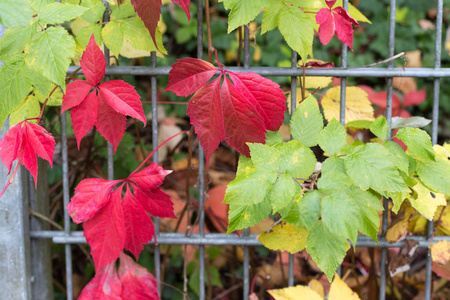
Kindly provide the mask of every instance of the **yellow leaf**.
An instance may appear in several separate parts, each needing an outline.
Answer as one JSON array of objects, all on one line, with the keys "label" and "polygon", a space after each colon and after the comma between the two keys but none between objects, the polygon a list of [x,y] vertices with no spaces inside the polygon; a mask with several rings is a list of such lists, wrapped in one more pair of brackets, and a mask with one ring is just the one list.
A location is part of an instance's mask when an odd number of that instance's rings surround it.
[{"label": "yellow leaf", "polygon": [[308,286],[315,291],[323,298],[325,297],[324,289],[321,283],[318,281],[314,279],[308,283]]},{"label": "yellow leaf", "polygon": [[418,183],[412,188],[417,194],[417,198],[411,197],[410,200],[412,206],[420,213],[429,220],[432,220],[438,206],[446,206],[447,202],[444,194],[432,192],[426,187],[420,183]]},{"label": "yellow leaf", "polygon": [[[61,106],[62,102],[63,94],[61,90],[62,89],[57,88],[53,93],[49,99],[47,101],[46,106]],[[35,89],[34,93],[37,99],[38,99],[40,103],[44,103],[48,96],[49,95],[44,95]],[[55,86],[53,83],[50,87],[50,89],[49,93]]]},{"label": "yellow leaf", "polygon": [[433,147],[435,151],[436,157],[443,159],[445,161],[450,164],[450,144],[444,144],[443,146],[439,145],[434,145]]},{"label": "yellow leaf", "polygon": [[328,296],[328,300],[360,300],[360,299],[357,293],[353,292],[343,280],[336,274],[330,288],[330,291]]},{"label": "yellow leaf", "polygon": [[[12,126],[18,124],[18,123],[30,118],[36,118],[39,116],[41,108],[40,107],[39,101],[37,100],[35,96],[31,95],[27,96],[20,106],[15,111],[11,113],[9,120],[9,125]],[[37,123],[37,120],[30,120],[30,122],[35,123]]]},{"label": "yellow leaf", "polygon": [[445,207],[437,227],[436,234],[437,235],[446,235],[446,236],[450,235],[450,207],[449,205]]},{"label": "yellow leaf", "polygon": [[399,238],[404,235],[409,225],[409,221],[411,217],[414,212],[414,209],[408,205],[404,204],[397,215],[397,216],[394,221],[391,225],[386,234],[386,239],[387,241],[392,243],[398,241]]},{"label": "yellow leaf", "polygon": [[305,286],[299,285],[298,286],[275,290],[270,290],[268,291],[271,296],[276,300],[323,300],[323,299],[317,292],[310,288]]},{"label": "yellow leaf", "polygon": [[443,265],[447,264],[450,260],[450,241],[440,241],[431,247],[431,251],[432,259],[436,264]]},{"label": "yellow leaf", "polygon": [[306,240],[308,235],[308,231],[304,227],[300,227],[296,226],[286,223],[282,224],[279,224],[273,227],[270,232],[263,232],[258,236],[258,240],[266,247],[273,250],[287,251],[291,253],[296,253],[302,251],[305,247]]},{"label": "yellow leaf", "polygon": [[[346,123],[351,121],[360,120],[374,120],[374,111],[372,106],[365,91],[358,87],[346,87],[346,104],[345,117]],[[321,101],[325,117],[329,122],[334,118],[339,121],[340,115],[340,87],[331,87]]]},{"label": "yellow leaf", "polygon": [[[318,88],[324,88],[328,86],[332,81],[332,77],[324,77],[320,76],[314,77],[316,76],[306,76],[305,79],[306,85],[305,83],[305,88],[307,89],[311,89],[315,90]],[[313,59],[308,59],[307,58],[306,63],[313,62],[317,62],[324,63],[324,61]],[[299,68],[303,68],[303,62],[301,59],[298,63]],[[302,87],[303,85],[303,78],[304,77],[300,76],[300,83]],[[307,67],[310,68],[312,67]]]}]

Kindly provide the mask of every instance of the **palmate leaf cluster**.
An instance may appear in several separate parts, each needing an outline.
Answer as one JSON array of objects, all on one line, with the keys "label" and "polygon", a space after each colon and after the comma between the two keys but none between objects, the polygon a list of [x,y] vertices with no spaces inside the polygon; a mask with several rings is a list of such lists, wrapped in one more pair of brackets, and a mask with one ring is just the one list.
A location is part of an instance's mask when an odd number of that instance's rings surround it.
[{"label": "palmate leaf cluster", "polygon": [[[279,214],[283,221],[288,223],[284,233],[278,227],[260,237],[268,247],[273,248],[270,235],[279,242],[275,249],[292,250],[292,240],[297,245],[303,245],[314,260],[330,279],[346,254],[350,242],[355,245],[359,232],[376,240],[380,222],[379,212],[383,210],[382,197],[391,198],[394,202],[394,212],[398,210],[403,201],[408,201],[419,213],[431,220],[438,206],[446,204],[445,196],[450,196],[450,153],[444,147],[432,146],[430,137],[425,131],[415,128],[401,128],[395,136],[408,146],[407,154],[398,144],[388,140],[389,125],[383,117],[367,122],[372,132],[380,141],[366,144],[358,140],[349,145],[345,128],[335,118],[325,126],[317,102],[313,96],[309,96],[299,106],[294,113],[290,124],[293,140],[284,143],[279,133],[268,133],[266,144],[249,144],[251,158],[241,156],[236,178],[229,184],[224,202],[230,204],[228,233],[254,225],[269,215]],[[328,157],[319,164],[311,148],[318,145]]]}]

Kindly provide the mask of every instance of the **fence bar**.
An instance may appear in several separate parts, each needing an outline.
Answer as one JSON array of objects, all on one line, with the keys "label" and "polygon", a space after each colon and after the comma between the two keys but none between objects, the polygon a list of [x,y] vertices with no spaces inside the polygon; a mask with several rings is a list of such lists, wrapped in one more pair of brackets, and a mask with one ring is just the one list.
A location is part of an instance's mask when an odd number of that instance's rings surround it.
[{"label": "fence bar", "polygon": [[[441,66],[441,51],[442,43],[443,9],[443,0],[439,0],[437,4],[437,10],[435,46],[435,61],[434,65],[435,69],[439,69]],[[433,100],[432,123],[432,143],[433,145],[437,143],[438,132],[439,112],[439,104],[440,82],[439,78],[434,78],[433,95]],[[426,262],[425,285],[425,300],[431,300],[432,284],[432,264],[431,249],[429,248],[427,252]],[[431,239],[433,232],[434,226],[433,221],[427,222],[427,239]]]},{"label": "fence bar", "polygon": [[[249,247],[244,245],[244,259],[243,274],[244,278],[243,285],[243,299],[248,300],[250,292],[249,290],[250,278],[250,272],[249,251]],[[250,62],[249,45],[249,30],[248,26],[244,25],[244,65],[243,63],[244,70],[248,70]],[[243,238],[248,238],[250,234],[249,228],[245,228]]]},{"label": "fence bar", "polygon": [[[395,37],[395,26],[396,4],[396,0],[391,0],[390,4],[389,27],[389,35],[388,56],[390,57],[394,55]],[[381,248],[380,276],[379,299],[384,300],[386,296],[386,275],[387,253],[387,248]],[[393,89],[393,78],[389,77],[387,80],[387,95],[386,114],[386,118],[389,124],[391,124],[392,118]],[[382,215],[382,236],[384,237],[387,231],[388,225],[388,199],[383,198],[383,207],[384,209]],[[393,69],[393,61],[388,62],[388,69]],[[390,138],[392,133],[390,129],[388,136]]]},{"label": "fence bar", "polygon": [[[450,68],[435,69],[433,68],[394,68],[390,69],[384,68],[375,68],[349,68],[317,69],[307,68],[305,72],[306,76],[344,77],[370,77],[375,78],[398,77],[428,78],[433,77],[439,78],[450,77]],[[113,66],[106,69],[106,75],[122,75],[145,76],[168,76],[172,67],[160,67],[154,68],[146,66]],[[253,72],[263,76],[275,76],[282,77],[303,76],[303,69],[295,69],[284,67],[251,67],[245,70],[240,67],[224,67],[225,70],[239,73],[246,72]],[[77,66],[70,66],[67,72],[69,74],[76,70]],[[220,75],[219,71],[216,75]]]},{"label": "fence bar", "polygon": [[[347,81],[346,77],[342,77],[341,79],[340,88],[340,123],[344,126],[345,126],[345,122],[346,102],[346,91]],[[341,58],[341,62],[342,68],[346,68],[347,66],[347,58],[348,46],[344,43],[343,42],[342,49]],[[343,6],[345,10],[348,10],[348,0],[344,0],[343,2]],[[340,275],[340,272],[337,273]]]}]

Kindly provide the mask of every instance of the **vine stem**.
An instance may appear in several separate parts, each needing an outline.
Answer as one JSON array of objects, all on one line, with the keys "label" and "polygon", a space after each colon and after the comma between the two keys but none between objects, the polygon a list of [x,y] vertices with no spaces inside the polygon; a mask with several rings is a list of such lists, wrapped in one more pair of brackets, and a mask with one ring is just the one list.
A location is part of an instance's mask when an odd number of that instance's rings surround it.
[{"label": "vine stem", "polygon": [[141,169],[145,164],[153,155],[156,151],[158,151],[161,147],[174,138],[182,134],[184,134],[188,132],[186,131],[182,131],[172,136],[163,142],[148,155],[146,159],[142,162],[140,166],[135,169],[128,177],[130,177],[137,173],[139,169]]},{"label": "vine stem", "polygon": [[212,45],[211,23],[210,20],[210,11],[209,0],[205,0],[205,11],[206,19],[207,31],[208,51],[208,62],[212,63],[213,54],[215,50],[215,49]]},{"label": "vine stem", "polygon": [[2,197],[9,185],[13,183],[14,182],[14,178],[16,174],[21,163],[19,162],[21,161],[19,161],[11,177],[8,181],[6,185],[0,195],[0,199]]}]

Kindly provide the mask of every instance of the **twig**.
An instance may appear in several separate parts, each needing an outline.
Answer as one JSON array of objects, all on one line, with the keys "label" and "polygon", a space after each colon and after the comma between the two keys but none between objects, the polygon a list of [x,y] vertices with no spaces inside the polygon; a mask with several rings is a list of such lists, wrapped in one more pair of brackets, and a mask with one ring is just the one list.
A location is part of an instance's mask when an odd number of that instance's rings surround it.
[{"label": "twig", "polygon": [[232,292],[242,287],[242,283],[237,283],[239,284],[234,285],[221,293],[215,296],[212,300],[219,300],[221,299]]},{"label": "twig", "polygon": [[205,11],[206,19],[207,31],[208,51],[208,57],[207,61],[211,63],[212,61],[213,54],[215,50],[212,45],[211,25],[210,18],[210,13],[209,0],[205,0]]},{"label": "twig", "polygon": [[[302,90],[302,102],[306,97],[306,75],[305,77],[306,69],[306,64],[304,61],[303,66],[303,73],[302,77],[303,75]],[[296,99],[295,100],[296,102]]]},{"label": "twig", "polygon": [[402,52],[398,54],[384,60],[367,65],[353,67],[339,68],[334,68],[340,70],[354,69],[371,67],[386,63],[405,56],[405,52]]},{"label": "twig", "polygon": [[0,199],[2,197],[9,185],[10,185],[14,182],[14,178],[21,163],[20,164],[20,160],[17,164],[17,165],[10,179],[8,180],[6,185],[0,195]]},{"label": "twig", "polygon": [[241,56],[243,40],[242,31],[242,26],[238,28],[239,44],[237,60],[237,66],[240,67],[241,65]]},{"label": "twig", "polygon": [[138,124],[136,118],[134,121],[135,129],[139,144],[141,152],[142,152],[143,158],[145,155],[144,148],[140,134]]},{"label": "twig", "polygon": [[29,208],[29,214],[42,220],[46,222],[47,222],[52,225],[59,230],[64,230],[64,228],[60,225],[46,216],[40,213],[35,211],[31,208]]}]

